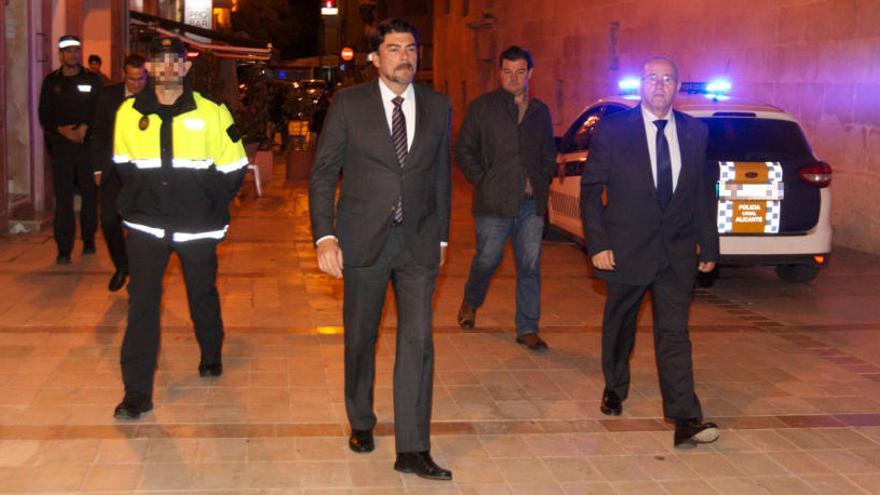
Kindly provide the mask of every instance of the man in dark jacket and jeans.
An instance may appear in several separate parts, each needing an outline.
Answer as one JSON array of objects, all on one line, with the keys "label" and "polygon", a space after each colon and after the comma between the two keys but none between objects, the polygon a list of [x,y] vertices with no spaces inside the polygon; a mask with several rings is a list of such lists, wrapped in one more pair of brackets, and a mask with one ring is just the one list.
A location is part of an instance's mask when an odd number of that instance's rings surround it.
[{"label": "man in dark jacket and jeans", "polygon": [[547,345],[538,335],[540,310],[540,252],[550,183],[555,169],[555,150],[551,117],[547,106],[536,98],[529,96],[528,83],[533,71],[533,61],[530,52],[517,46],[512,46],[500,54],[500,79],[502,87],[478,98],[469,107],[462,126],[456,148],[457,163],[474,187],[473,209],[477,237],[476,248],[458,317],[458,324],[465,330],[474,328],[477,308],[484,302],[490,280],[501,261],[507,239],[512,238],[516,263],[516,341],[532,350],[546,349]]}]

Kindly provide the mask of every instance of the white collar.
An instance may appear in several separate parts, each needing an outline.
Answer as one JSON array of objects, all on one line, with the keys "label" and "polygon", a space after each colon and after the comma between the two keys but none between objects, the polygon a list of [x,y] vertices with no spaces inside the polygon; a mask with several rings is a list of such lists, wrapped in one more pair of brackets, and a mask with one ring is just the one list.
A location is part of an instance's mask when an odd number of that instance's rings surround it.
[{"label": "white collar", "polygon": [[[381,78],[378,78],[380,91],[383,101],[390,101],[398,95],[392,91]],[[404,99],[406,101],[414,102],[414,93],[413,84],[409,84],[401,95]]]},{"label": "white collar", "polygon": [[664,117],[658,117],[648,110],[642,105],[640,104],[641,111],[644,119],[646,123],[652,123],[656,120],[667,120],[667,122],[674,121],[674,116],[672,108]]}]

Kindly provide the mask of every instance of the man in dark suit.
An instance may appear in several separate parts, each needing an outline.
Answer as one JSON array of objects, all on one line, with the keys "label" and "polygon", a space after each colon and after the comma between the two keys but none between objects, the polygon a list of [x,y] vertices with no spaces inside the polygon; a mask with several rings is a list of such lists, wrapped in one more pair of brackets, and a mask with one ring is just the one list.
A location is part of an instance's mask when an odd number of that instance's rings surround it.
[{"label": "man in dark suit", "polygon": [[146,85],[147,77],[144,57],[136,52],[127,56],[124,61],[124,82],[104,87],[99,97],[92,137],[92,162],[96,167],[96,174],[100,189],[101,227],[115,270],[108,284],[109,291],[117,291],[125,285],[129,271],[122,222],[116,204],[122,185],[113,162],[113,132],[116,113],[120,105],[126,98],[137,95]]},{"label": "man in dark suit", "polygon": [[[394,377],[394,410],[397,459],[393,468],[429,479],[451,480],[452,473],[436,465],[429,454],[433,375],[432,298],[439,267],[443,264],[449,229],[450,199],[450,160],[449,145],[450,105],[447,97],[412,83],[417,67],[417,31],[409,22],[393,18],[380,23],[371,39],[372,61],[379,75],[377,80],[337,92],[325,120],[311,174],[310,211],[319,269],[344,281],[345,404],[352,431],[348,444],[356,452],[370,452],[374,449],[373,429],[376,423],[373,405],[376,339],[388,282],[392,281],[398,308],[397,344]],[[340,171],[342,178],[339,203],[333,204]]]},{"label": "man in dark suit", "polygon": [[718,437],[717,425],[703,422],[701,407],[694,390],[691,347],[688,331],[688,315],[691,293],[697,271],[710,272],[719,256],[713,192],[705,178],[707,127],[696,119],[671,109],[680,87],[677,68],[671,60],[655,56],[642,67],[641,104],[633,109],[606,117],[600,124],[592,141],[589,158],[582,177],[581,204],[585,234],[592,263],[598,276],[607,281],[607,298],[603,317],[602,360],[605,383],[601,411],[607,415],[619,415],[630,384],[629,361],[635,338],[637,313],[645,292],[651,290],[654,318],[654,343],[663,400],[664,416],[675,422],[674,446],[679,447],[715,441]]}]

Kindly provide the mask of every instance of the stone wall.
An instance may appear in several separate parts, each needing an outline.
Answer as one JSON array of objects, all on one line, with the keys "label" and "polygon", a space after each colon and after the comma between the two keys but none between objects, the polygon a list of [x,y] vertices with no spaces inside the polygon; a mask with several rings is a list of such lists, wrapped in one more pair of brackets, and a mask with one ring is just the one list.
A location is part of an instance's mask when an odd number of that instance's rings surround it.
[{"label": "stone wall", "polygon": [[511,44],[519,44],[534,52],[536,67],[532,91],[551,106],[558,134],[584,106],[595,98],[616,92],[616,82],[621,76],[638,74],[641,61],[652,54],[664,54],[679,62],[683,80],[705,80],[724,75],[733,82],[735,94],[759,99],[781,106],[799,119],[818,156],[833,166],[833,220],[836,243],[880,254],[880,40],[880,0],[741,0],[734,2],[695,0],[602,0],[580,1],[544,0],[435,0],[435,86],[452,97],[456,123],[461,121],[467,101],[496,86],[497,54]]}]

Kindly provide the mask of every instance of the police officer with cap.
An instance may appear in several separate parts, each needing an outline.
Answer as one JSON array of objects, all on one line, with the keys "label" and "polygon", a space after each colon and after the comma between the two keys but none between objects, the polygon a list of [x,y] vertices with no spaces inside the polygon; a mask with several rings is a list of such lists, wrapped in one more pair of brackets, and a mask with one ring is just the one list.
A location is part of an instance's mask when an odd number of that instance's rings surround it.
[{"label": "police officer with cap", "polygon": [[76,230],[73,200],[74,187],[78,186],[82,199],[80,215],[80,227],[84,256],[96,253],[94,239],[97,226],[96,190],[87,147],[88,131],[92,123],[102,83],[100,76],[84,68],[81,64],[81,40],[72,34],[60,37],[58,44],[61,67],[46,76],[42,84],[39,105],[39,116],[44,132],[51,159],[55,203],[54,220],[54,235],[57,246],[56,263],[61,264],[70,264]]},{"label": "police officer with cap", "polygon": [[216,246],[225,237],[230,218],[228,206],[240,187],[248,163],[238,131],[226,106],[193,91],[184,77],[191,67],[183,43],[176,38],[162,37],[152,40],[147,68],[151,78],[150,85],[133,98],[124,101],[117,112],[114,127],[114,160],[123,185],[117,204],[128,232],[126,243],[130,271],[128,323],[121,350],[121,363],[125,395],[113,414],[119,419],[137,419],[152,408],[153,385],[159,345],[162,281],[171,254],[176,253],[182,265],[190,311],[201,353],[198,371],[201,377],[216,377],[222,373],[221,349],[224,332],[216,283],[217,265]]}]

